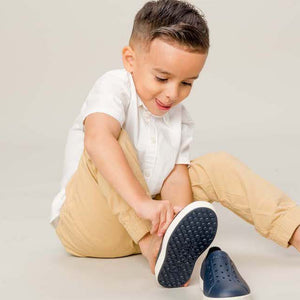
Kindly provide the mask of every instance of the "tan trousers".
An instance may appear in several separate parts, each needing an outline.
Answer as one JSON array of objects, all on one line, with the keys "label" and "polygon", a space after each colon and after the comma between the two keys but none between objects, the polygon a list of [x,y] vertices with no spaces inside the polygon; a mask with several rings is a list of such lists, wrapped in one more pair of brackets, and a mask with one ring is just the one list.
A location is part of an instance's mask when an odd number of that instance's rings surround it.
[{"label": "tan trousers", "polygon": [[[141,253],[138,242],[146,233],[150,231],[151,225],[150,221],[138,217],[133,209],[119,195],[99,172],[84,149],[78,167],[66,187],[66,198],[60,212],[56,232],[66,251],[71,254],[77,256],[111,258]],[[288,242],[300,222],[300,207],[279,189],[250,170],[247,166],[231,155],[225,152],[212,152],[199,157],[191,161],[189,171],[194,201],[202,200],[212,202],[217,201],[254,226],[256,230],[263,236],[270,239],[284,247],[289,247]],[[140,167],[136,151],[126,131],[122,129],[118,141],[136,177],[149,195],[150,193]],[[155,198],[158,202],[161,198],[159,193]]]}]

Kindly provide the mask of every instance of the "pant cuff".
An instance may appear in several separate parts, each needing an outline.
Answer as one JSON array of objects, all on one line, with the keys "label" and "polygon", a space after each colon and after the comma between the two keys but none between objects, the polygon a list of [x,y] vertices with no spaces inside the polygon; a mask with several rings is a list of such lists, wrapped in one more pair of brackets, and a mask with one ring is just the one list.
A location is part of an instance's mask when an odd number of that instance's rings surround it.
[{"label": "pant cuff", "polygon": [[297,227],[300,225],[300,206],[295,206],[287,211],[287,213],[282,216],[277,220],[276,225],[275,225],[270,233],[270,238],[276,242],[278,244],[286,248],[290,247],[289,241]]},{"label": "pant cuff", "polygon": [[151,231],[151,222],[145,219],[143,219],[136,215],[135,211],[133,209],[129,209],[121,214],[120,213],[119,220],[120,222],[124,227],[135,243],[138,244],[139,240],[146,234]]}]

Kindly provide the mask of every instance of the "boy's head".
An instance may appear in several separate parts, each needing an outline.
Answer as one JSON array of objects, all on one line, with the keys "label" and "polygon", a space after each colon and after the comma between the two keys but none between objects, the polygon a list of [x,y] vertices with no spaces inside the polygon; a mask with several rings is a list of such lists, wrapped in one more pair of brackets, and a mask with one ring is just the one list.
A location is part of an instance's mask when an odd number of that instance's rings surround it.
[{"label": "boy's head", "polygon": [[166,106],[175,106],[186,98],[190,93],[192,84],[202,69],[206,60],[209,48],[209,30],[203,16],[188,2],[177,0],[160,0],[156,1],[148,1],[136,14],[130,39],[129,46],[124,47],[122,53],[124,66],[132,75],[138,95],[149,110],[154,114],[160,116],[164,114],[168,111],[157,104],[157,99],[162,104]]}]

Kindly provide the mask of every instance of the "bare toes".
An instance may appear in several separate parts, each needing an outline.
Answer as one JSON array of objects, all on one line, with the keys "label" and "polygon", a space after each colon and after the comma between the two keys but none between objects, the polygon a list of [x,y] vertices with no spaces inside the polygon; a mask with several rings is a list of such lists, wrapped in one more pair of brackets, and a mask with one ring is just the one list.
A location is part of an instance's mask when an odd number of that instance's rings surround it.
[{"label": "bare toes", "polygon": [[187,287],[189,284],[191,280],[190,278],[183,286],[183,287]]}]

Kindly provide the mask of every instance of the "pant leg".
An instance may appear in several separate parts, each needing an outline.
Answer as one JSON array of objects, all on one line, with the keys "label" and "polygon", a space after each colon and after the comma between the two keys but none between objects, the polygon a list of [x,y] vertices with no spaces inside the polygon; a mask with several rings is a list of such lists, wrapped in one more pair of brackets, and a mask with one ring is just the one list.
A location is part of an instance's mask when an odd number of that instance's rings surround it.
[{"label": "pant leg", "polygon": [[[84,149],[77,169],[68,183],[66,187],[66,198],[61,210],[58,224],[56,228],[56,232],[67,252],[73,255],[79,256],[100,257],[119,257],[139,253],[141,253],[138,242],[151,228],[151,222],[137,216],[134,210],[120,196],[105,179],[97,169],[87,153],[86,149]],[[135,148],[132,144],[126,131],[122,129],[118,141],[134,173],[141,184],[149,196],[150,193],[140,168]]]},{"label": "pant leg", "polygon": [[191,165],[189,169],[189,174],[191,182],[194,200],[204,200],[212,202],[215,201],[219,202],[249,223],[254,225],[255,229],[263,236],[272,240],[283,247],[290,247],[289,240],[296,229],[300,224],[300,206],[293,201],[281,190],[256,174],[243,163],[233,156],[225,152],[213,152],[199,157],[191,161]]}]

